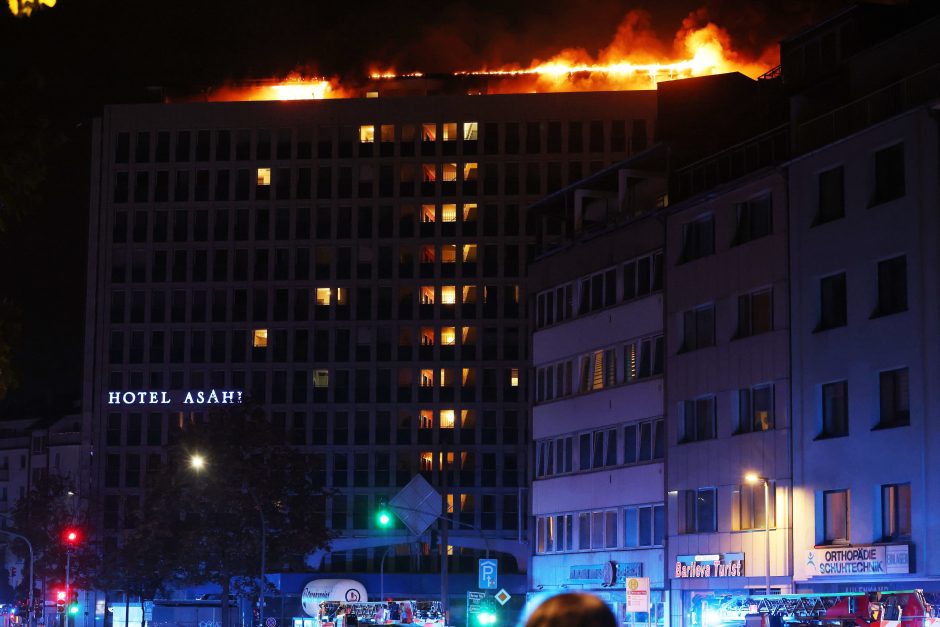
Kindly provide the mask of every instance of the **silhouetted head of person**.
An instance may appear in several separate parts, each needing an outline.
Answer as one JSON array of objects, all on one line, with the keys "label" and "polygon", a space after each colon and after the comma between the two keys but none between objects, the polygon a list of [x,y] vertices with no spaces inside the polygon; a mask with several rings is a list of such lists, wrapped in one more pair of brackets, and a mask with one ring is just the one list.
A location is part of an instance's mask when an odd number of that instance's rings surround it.
[{"label": "silhouetted head of person", "polygon": [[539,606],[531,615],[526,623],[526,627],[618,627],[615,617],[605,602],[595,595],[584,593],[565,593],[551,597]]}]

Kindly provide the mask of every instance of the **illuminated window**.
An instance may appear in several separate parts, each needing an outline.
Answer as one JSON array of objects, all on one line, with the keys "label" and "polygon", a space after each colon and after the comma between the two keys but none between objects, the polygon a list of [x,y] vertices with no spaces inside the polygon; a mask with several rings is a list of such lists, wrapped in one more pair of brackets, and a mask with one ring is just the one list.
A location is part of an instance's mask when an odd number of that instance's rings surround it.
[{"label": "illuminated window", "polygon": [[395,138],[395,132],[394,125],[384,124],[380,126],[380,141],[384,143],[389,142],[393,142]]},{"label": "illuminated window", "polygon": [[456,341],[456,336],[455,327],[442,327],[440,334],[441,340],[441,344],[445,346],[450,346],[455,345]]},{"label": "illuminated window", "polygon": [[359,128],[359,139],[360,143],[374,143],[375,139],[375,126],[371,125],[361,125]]},{"label": "illuminated window", "polygon": [[454,305],[456,301],[456,287],[452,285],[446,285],[441,287],[441,303],[445,305]]},{"label": "illuminated window", "polygon": [[462,261],[466,263],[475,263],[477,260],[477,244],[465,244],[463,247]]},{"label": "illuminated window", "polygon": [[442,387],[449,387],[453,386],[454,382],[454,370],[449,368],[443,368],[440,370],[440,374],[439,385]]},{"label": "illuminated window", "polygon": [[268,345],[268,333],[267,329],[255,329],[253,335],[253,347],[258,348],[266,348]]},{"label": "illuminated window", "polygon": [[440,411],[440,428],[446,428],[450,429],[454,428],[455,424],[455,410],[451,409],[444,409]]},{"label": "illuminated window", "polygon": [[514,285],[513,288],[513,303],[515,304],[519,304],[520,294],[520,289],[519,285]]},{"label": "illuminated window", "polygon": [[477,217],[477,203],[468,203],[463,205],[463,222],[472,222],[476,221]]},{"label": "illuminated window", "polygon": [[443,137],[443,141],[455,141],[457,138],[457,123],[445,123],[442,125]]},{"label": "illuminated window", "polygon": [[475,372],[475,368],[463,368],[461,375],[461,383],[462,387],[471,387],[475,385],[476,381]]},{"label": "illuminated window", "polygon": [[427,142],[432,142],[436,141],[436,124],[432,123],[426,123],[422,125],[422,141]]},{"label": "illuminated window", "polygon": [[463,139],[466,141],[476,141],[478,138],[478,122],[463,122]]},{"label": "illuminated window", "polygon": [[452,244],[446,244],[441,246],[441,263],[446,264],[451,264],[456,263],[456,245]]},{"label": "illuminated window", "polygon": [[425,264],[433,264],[435,261],[435,249],[433,245],[422,245],[420,263]]},{"label": "illuminated window", "polygon": [[422,178],[423,182],[427,183],[436,181],[437,177],[436,166],[435,164],[422,164]]},{"label": "illuminated window", "polygon": [[476,424],[476,414],[475,410],[467,409],[462,409],[461,412],[461,428],[474,428]]},{"label": "illuminated window", "polygon": [[464,164],[463,169],[463,179],[466,181],[476,181],[478,173],[478,164],[475,162],[469,162]]},{"label": "illuminated window", "polygon": [[436,221],[436,210],[435,205],[431,204],[422,205],[421,218],[421,222],[426,223],[432,223]]},{"label": "illuminated window", "polygon": [[461,327],[461,344],[469,346],[475,345],[477,333],[475,327]]},{"label": "illuminated window", "polygon": [[313,383],[315,388],[327,388],[329,385],[329,370],[325,369],[318,369],[313,371]]},{"label": "illuminated window", "polygon": [[433,387],[433,369],[420,369],[420,387]]},{"label": "illuminated window", "polygon": [[429,429],[433,428],[434,422],[434,415],[433,410],[428,409],[424,409],[419,411],[419,429]]},{"label": "illuminated window", "polygon": [[456,204],[444,204],[442,207],[442,222],[456,222]]},{"label": "illuminated window", "polygon": [[457,163],[444,163],[442,167],[442,181],[449,182],[455,182],[457,179]]},{"label": "illuminated window", "polygon": [[257,186],[270,186],[271,178],[271,168],[257,168]]},{"label": "illuminated window", "polygon": [[335,288],[333,292],[335,299],[335,303],[342,306],[347,304],[347,288]]},{"label": "illuminated window", "polygon": [[331,289],[324,287],[322,288],[316,288],[316,304],[320,306],[326,306],[330,305],[331,299]]},{"label": "illuminated window", "polygon": [[419,458],[419,467],[420,471],[432,471],[434,466],[433,452],[421,452]]},{"label": "illuminated window", "polygon": [[435,331],[433,327],[421,327],[420,339],[421,345],[428,346],[433,346],[435,342]]},{"label": "illuminated window", "polygon": [[519,368],[512,368],[510,374],[510,385],[513,387],[519,387]]},{"label": "illuminated window", "polygon": [[463,286],[462,291],[462,302],[466,304],[475,304],[477,301],[477,286]]},{"label": "illuminated window", "polygon": [[433,305],[435,301],[434,286],[422,286],[420,296],[420,303],[423,305]]}]

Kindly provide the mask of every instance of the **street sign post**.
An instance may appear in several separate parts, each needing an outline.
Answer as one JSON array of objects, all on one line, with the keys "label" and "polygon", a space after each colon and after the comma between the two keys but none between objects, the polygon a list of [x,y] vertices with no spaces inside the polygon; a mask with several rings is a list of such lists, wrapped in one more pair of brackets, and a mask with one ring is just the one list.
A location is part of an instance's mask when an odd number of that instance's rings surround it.
[{"label": "street sign post", "polygon": [[482,602],[486,595],[486,592],[468,591],[467,592],[467,625],[471,625],[471,617],[479,613],[480,611]]},{"label": "street sign post", "polygon": [[498,561],[495,559],[479,559],[478,587],[482,590],[495,590],[497,587],[498,571]]},{"label": "street sign post", "polygon": [[626,579],[627,611],[649,613],[650,607],[650,581],[648,577],[635,577]]}]

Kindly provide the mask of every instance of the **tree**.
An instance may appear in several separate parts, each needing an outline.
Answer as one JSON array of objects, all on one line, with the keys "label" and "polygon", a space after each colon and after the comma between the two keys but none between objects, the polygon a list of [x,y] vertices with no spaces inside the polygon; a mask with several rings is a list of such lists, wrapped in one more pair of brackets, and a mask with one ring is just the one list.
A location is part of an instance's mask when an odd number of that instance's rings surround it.
[{"label": "tree", "polygon": [[[64,585],[67,557],[69,551],[69,573],[72,586],[78,588],[88,588],[94,583],[98,570],[98,554],[88,541],[88,516],[74,492],[71,478],[51,474],[42,476],[25,496],[16,503],[11,514],[14,525],[13,530],[29,539],[34,549],[34,577],[37,582],[43,580],[54,585]],[[28,552],[24,543],[12,540],[11,547],[17,557],[26,561],[28,566]],[[71,547],[65,542],[64,534],[66,529],[78,529],[79,538]]]},{"label": "tree", "polygon": [[287,444],[283,428],[278,429],[259,412],[240,410],[210,414],[205,421],[188,424],[174,445],[168,449],[168,462],[150,484],[137,528],[126,537],[120,570],[145,593],[152,593],[158,583],[167,585],[216,583],[221,589],[223,627],[228,627],[229,617],[225,602],[234,591],[245,589],[238,583],[257,579],[261,571],[261,543],[265,540],[267,571],[303,570],[306,554],[327,544],[329,536],[324,523],[325,491],[314,480],[303,455]]}]

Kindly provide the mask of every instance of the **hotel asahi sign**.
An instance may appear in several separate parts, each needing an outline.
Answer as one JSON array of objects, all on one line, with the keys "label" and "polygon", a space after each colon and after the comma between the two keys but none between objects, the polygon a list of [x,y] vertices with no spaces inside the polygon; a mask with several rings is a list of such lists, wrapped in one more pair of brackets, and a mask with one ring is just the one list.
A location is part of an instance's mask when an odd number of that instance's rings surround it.
[{"label": "hotel asahi sign", "polygon": [[239,390],[221,390],[212,389],[208,390],[172,391],[108,391],[107,404],[112,406],[121,405],[211,405],[241,404],[243,400],[243,392]]}]

